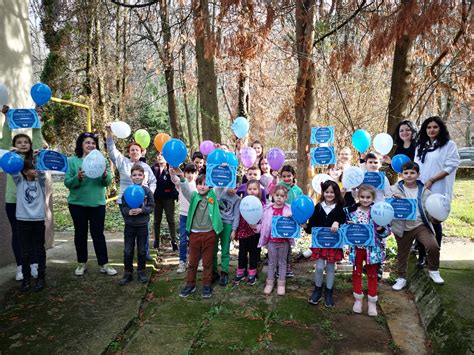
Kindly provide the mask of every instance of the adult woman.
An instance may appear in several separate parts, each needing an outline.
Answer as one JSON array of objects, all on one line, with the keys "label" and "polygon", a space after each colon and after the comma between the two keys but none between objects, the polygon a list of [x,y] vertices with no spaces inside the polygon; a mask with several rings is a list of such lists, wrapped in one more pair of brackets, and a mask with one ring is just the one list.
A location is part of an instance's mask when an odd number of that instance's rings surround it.
[{"label": "adult woman", "polygon": [[[443,194],[451,200],[456,171],[460,163],[459,153],[455,142],[450,139],[450,135],[444,122],[438,116],[434,116],[428,118],[422,123],[416,145],[415,162],[419,164],[420,168],[420,180],[424,183],[426,188],[435,193]],[[442,232],[442,224],[434,224],[435,233],[439,246],[441,246]],[[424,261],[424,251],[420,250],[419,264],[422,265]]]},{"label": "adult woman", "polygon": [[105,209],[105,199],[106,187],[111,184],[112,178],[109,165],[107,166],[102,176],[97,178],[91,178],[87,177],[82,169],[82,164],[85,157],[95,149],[99,149],[99,143],[97,135],[87,132],[80,134],[76,142],[75,155],[68,159],[68,169],[65,175],[64,184],[70,191],[68,198],[69,209],[74,225],[74,239],[77,255],[78,265],[75,271],[75,276],[82,276],[87,269],[88,252],[87,248],[88,230],[89,226],[95,252],[101,273],[105,273],[109,275],[114,275],[118,272],[108,264],[108,259],[107,248],[104,233]]},{"label": "adult woman", "polygon": [[[402,120],[397,126],[394,132],[395,149],[393,152],[392,156],[399,154],[403,154],[409,157],[413,162],[415,157],[416,141],[417,129],[413,122],[409,120]],[[384,156],[384,163],[390,164],[392,159],[388,156]]]}]

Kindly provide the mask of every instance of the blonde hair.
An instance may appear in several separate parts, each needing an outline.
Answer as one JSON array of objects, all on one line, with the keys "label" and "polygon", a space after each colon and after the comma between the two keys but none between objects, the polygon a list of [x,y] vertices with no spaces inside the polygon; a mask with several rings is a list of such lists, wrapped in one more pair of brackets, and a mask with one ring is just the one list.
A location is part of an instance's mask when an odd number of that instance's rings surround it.
[{"label": "blonde hair", "polygon": [[375,200],[376,196],[376,191],[374,187],[370,185],[362,184],[364,185],[360,185],[358,189],[358,198],[362,192],[367,191],[371,194],[374,200]]},{"label": "blonde hair", "polygon": [[278,193],[276,192],[282,190],[283,192],[287,197],[288,195],[288,188],[282,185],[277,185],[274,190],[273,193],[274,194]]}]

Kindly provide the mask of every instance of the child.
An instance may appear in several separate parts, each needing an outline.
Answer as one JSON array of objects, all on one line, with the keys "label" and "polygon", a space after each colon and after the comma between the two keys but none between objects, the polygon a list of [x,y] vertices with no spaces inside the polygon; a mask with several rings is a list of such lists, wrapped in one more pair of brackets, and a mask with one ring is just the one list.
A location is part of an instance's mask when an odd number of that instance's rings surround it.
[{"label": "child", "polygon": [[[304,225],[306,233],[311,234],[312,227],[326,227],[331,228],[331,233],[336,233],[341,225],[345,223],[345,214],[343,208],[343,201],[339,186],[335,181],[327,181],[321,184],[321,189],[322,193],[320,201],[315,207],[313,214],[306,225]],[[325,306],[334,308],[335,304],[332,296],[334,283],[335,269],[335,262],[343,260],[343,250],[331,248],[316,248],[312,250],[316,260],[315,281],[315,288],[308,302],[315,305],[321,300],[323,275],[324,269],[326,269],[326,286],[324,295],[325,299]]]},{"label": "child", "polygon": [[182,176],[182,172],[178,169],[173,169],[172,174],[180,175],[181,183],[181,190],[184,196],[190,203],[186,225],[186,229],[189,234],[189,264],[185,287],[181,291],[179,296],[184,298],[195,292],[196,288],[195,286],[198,263],[202,256],[203,264],[203,275],[202,279],[203,285],[202,298],[210,298],[212,295],[212,264],[213,252],[217,236],[223,231],[223,225],[219,209],[219,205],[215,193],[210,187],[206,185],[206,175],[199,175],[196,180],[196,186],[197,190],[191,194],[187,180]]},{"label": "child", "polygon": [[338,183],[339,187],[341,187],[342,183],[341,184],[342,178],[342,172],[343,174],[342,164],[340,163],[335,163],[337,164],[332,164],[328,165],[328,168],[327,173],[334,181]]},{"label": "child", "polygon": [[241,185],[237,190],[236,194],[243,198],[247,195],[247,185],[248,181],[252,180],[256,180],[259,181],[261,193],[261,197],[260,198],[262,202],[262,204],[265,204],[267,199],[266,200],[267,193],[265,189],[261,183],[260,180],[261,177],[260,170],[257,166],[252,166],[247,169],[245,176],[247,180],[243,183]]},{"label": "child", "polygon": [[206,172],[206,168],[205,164],[204,155],[199,151],[197,151],[193,153],[192,157],[192,161],[195,165],[198,172],[198,175],[205,174]]},{"label": "child", "polygon": [[397,243],[397,258],[398,278],[392,288],[396,291],[403,289],[406,285],[406,277],[408,261],[411,245],[415,239],[423,245],[428,252],[429,275],[435,284],[443,284],[444,282],[439,273],[439,266],[440,248],[434,236],[435,234],[434,228],[426,209],[426,200],[431,193],[418,179],[420,175],[419,164],[412,162],[408,162],[402,168],[402,181],[392,186],[391,189],[395,198],[408,198],[417,200],[416,221],[402,220],[394,220],[392,223],[392,230],[395,236]]},{"label": "child", "polygon": [[32,159],[25,159],[22,172],[12,176],[17,189],[16,200],[16,210],[17,230],[21,245],[22,255],[22,267],[23,279],[20,291],[25,292],[30,289],[31,272],[30,263],[34,257],[38,263],[38,274],[34,290],[38,291],[42,290],[45,286],[46,251],[44,246],[45,240],[45,173],[41,171],[35,171]]},{"label": "child", "polygon": [[[229,280],[230,244],[232,239],[235,239],[239,225],[240,215],[239,209],[240,203],[240,197],[236,195],[236,188],[230,188],[224,189],[220,188],[216,188],[214,189],[218,199],[221,216],[223,223],[223,231],[218,236],[214,250],[213,257],[213,273],[219,280],[220,286],[226,286]],[[221,244],[221,273],[219,278],[218,269],[217,255],[218,253],[218,245],[219,239]],[[240,184],[238,180],[236,184]]]},{"label": "child", "polygon": [[[257,274],[258,252],[259,235],[257,232],[257,226],[248,224],[241,214],[237,232],[235,239],[239,241],[238,267],[234,281],[235,283],[239,283],[245,276],[246,269],[248,273],[247,283],[253,286],[256,282]],[[246,185],[246,195],[255,196],[261,200],[262,190],[258,180],[249,180]]]},{"label": "child", "polygon": [[[367,153],[365,160],[365,167],[368,172],[379,172],[381,165],[381,158],[374,153]],[[384,189],[376,189],[376,195],[375,202],[383,202],[385,199],[385,197],[390,197],[392,194],[390,188],[390,183],[386,176],[384,178]]]},{"label": "child", "polygon": [[371,206],[376,198],[376,191],[371,185],[361,185],[358,190],[358,198],[359,202],[353,206],[344,209],[346,216],[347,223],[368,224],[374,224],[375,240],[375,246],[363,248],[359,247],[351,247],[350,259],[353,265],[353,293],[355,300],[353,307],[355,313],[362,313],[362,302],[364,295],[362,289],[362,274],[364,260],[366,265],[368,284],[368,312],[369,316],[377,316],[377,312],[376,303],[378,299],[377,294],[377,265],[383,261],[385,256],[385,251],[382,242],[382,238],[386,238],[390,233],[389,228],[378,226],[372,221],[370,214]]},{"label": "child", "polygon": [[270,183],[273,179],[273,177],[271,174],[271,170],[267,158],[263,157],[263,158],[259,160],[258,167],[260,170],[261,175],[260,178],[260,182],[267,191]]},{"label": "child", "polygon": [[133,280],[133,259],[134,255],[135,241],[137,246],[137,280],[143,283],[149,282],[145,272],[146,256],[146,241],[148,237],[148,224],[150,219],[150,215],[154,208],[154,199],[152,191],[146,186],[142,186],[145,176],[145,170],[139,163],[135,163],[131,169],[131,179],[133,184],[141,186],[145,193],[145,200],[139,208],[131,208],[124,197],[121,202],[120,209],[124,219],[125,224],[124,233],[124,274],[119,284],[124,286]]},{"label": "child", "polygon": [[351,166],[352,156],[352,151],[350,147],[345,147],[341,149],[338,154],[337,161],[341,163],[343,170]]},{"label": "child", "polygon": [[265,208],[260,225],[260,230],[261,234],[258,246],[261,247],[266,246],[268,250],[268,267],[266,283],[264,290],[264,294],[269,295],[273,291],[275,274],[277,264],[279,268],[277,286],[277,295],[285,295],[285,290],[288,248],[290,243],[294,243],[294,239],[282,238],[274,238],[271,233],[272,231],[272,220],[273,216],[277,216],[292,217],[291,206],[285,203],[288,196],[288,189],[280,184],[275,189],[272,196],[274,202]]},{"label": "child", "polygon": [[[179,264],[177,269],[177,273],[185,273],[187,266],[187,252],[188,234],[186,230],[186,224],[189,206],[189,202],[185,198],[181,190],[180,185],[180,179],[175,175],[171,175],[173,183],[174,183],[179,193],[178,199],[179,203]],[[190,163],[185,166],[184,171],[184,176],[188,182],[189,188],[191,192],[196,191],[196,185],[195,181],[198,173],[195,163]]]}]

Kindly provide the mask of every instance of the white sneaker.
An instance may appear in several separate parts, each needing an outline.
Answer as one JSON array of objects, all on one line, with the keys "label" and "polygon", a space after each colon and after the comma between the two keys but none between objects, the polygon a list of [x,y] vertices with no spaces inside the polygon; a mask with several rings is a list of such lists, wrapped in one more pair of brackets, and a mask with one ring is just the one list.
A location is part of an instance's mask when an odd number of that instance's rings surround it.
[{"label": "white sneaker", "polygon": [[116,275],[117,273],[117,271],[111,266],[107,263],[102,266],[100,270],[101,273],[105,273],[110,276]]},{"label": "white sneaker", "polygon": [[84,274],[87,269],[86,263],[79,263],[76,269],[75,270],[75,275],[78,276],[83,276]]},{"label": "white sneaker", "polygon": [[17,281],[22,281],[23,279],[22,266],[20,265],[21,266],[17,266],[16,274],[15,279]]},{"label": "white sneaker", "polygon": [[444,280],[442,279],[438,270],[436,271],[429,271],[429,276],[434,283],[437,284],[444,284]]},{"label": "white sneaker", "polygon": [[179,261],[179,264],[177,269],[177,273],[180,274],[185,272],[187,267],[186,264],[187,263],[183,261]]},{"label": "white sneaker", "polygon": [[392,287],[393,290],[395,291],[399,291],[405,288],[407,282],[406,279],[402,278],[397,278],[395,283]]},{"label": "white sneaker", "polygon": [[32,264],[30,264],[31,274],[32,277],[36,279],[38,276],[38,264],[36,263]]},{"label": "white sneaker", "polygon": [[198,272],[202,272],[203,270],[202,258],[199,262],[197,269]]}]

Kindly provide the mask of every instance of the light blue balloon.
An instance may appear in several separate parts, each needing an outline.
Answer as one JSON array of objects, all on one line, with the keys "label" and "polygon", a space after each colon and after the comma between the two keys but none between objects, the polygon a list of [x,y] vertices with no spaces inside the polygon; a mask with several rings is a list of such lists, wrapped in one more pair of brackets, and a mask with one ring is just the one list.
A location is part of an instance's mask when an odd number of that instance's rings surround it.
[{"label": "light blue balloon", "polygon": [[231,127],[234,133],[237,137],[237,138],[241,139],[248,135],[249,128],[250,128],[248,120],[244,117],[237,117],[232,124]]},{"label": "light blue balloon", "polygon": [[45,104],[49,101],[52,96],[52,92],[49,86],[43,83],[36,83],[31,89],[31,95],[33,100],[36,104],[40,106]]},{"label": "light blue balloon", "polygon": [[314,211],[314,203],[310,197],[305,195],[301,195],[292,202],[291,207],[292,215],[293,219],[297,221],[300,224],[306,223],[307,221],[312,215]]},{"label": "light blue balloon", "polygon": [[371,217],[374,222],[378,225],[384,227],[391,223],[394,217],[394,211],[393,207],[389,204],[385,202],[377,202],[372,206],[371,211]]},{"label": "light blue balloon", "polygon": [[20,155],[14,152],[7,152],[2,156],[0,165],[1,167],[6,173],[14,175],[22,171],[24,165],[24,161]]},{"label": "light blue balloon", "polygon": [[178,139],[174,138],[165,143],[163,149],[162,153],[165,160],[173,167],[179,167],[180,164],[183,163],[186,158],[187,154],[187,149],[185,143]]},{"label": "light blue balloon", "polygon": [[366,151],[370,146],[371,142],[371,138],[369,133],[364,130],[360,129],[356,131],[355,131],[353,135],[352,136],[352,143],[355,149],[362,153]]},{"label": "light blue balloon", "polygon": [[144,201],[145,196],[144,189],[139,185],[132,185],[128,187],[127,187],[125,191],[124,192],[123,197],[130,208],[134,209],[140,207]]},{"label": "light blue balloon", "polygon": [[239,164],[238,159],[236,155],[230,152],[227,152],[225,153],[226,157],[226,161],[228,165],[234,167],[238,167]]}]

